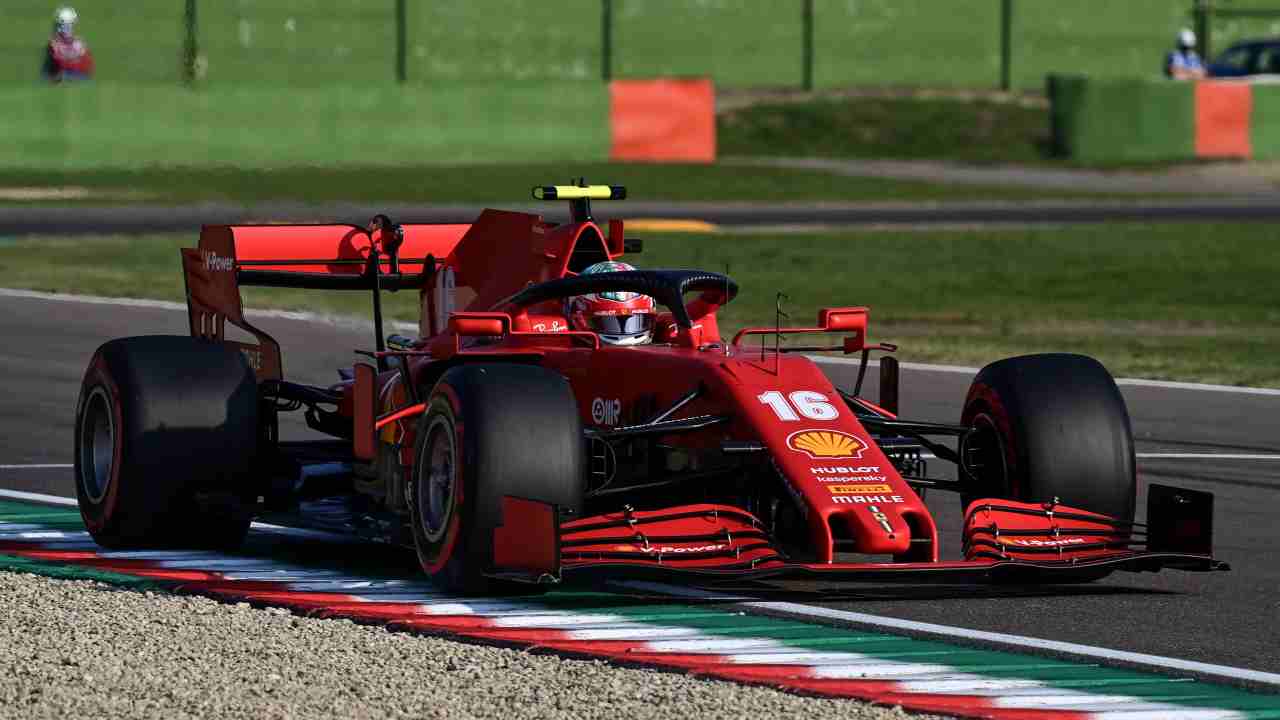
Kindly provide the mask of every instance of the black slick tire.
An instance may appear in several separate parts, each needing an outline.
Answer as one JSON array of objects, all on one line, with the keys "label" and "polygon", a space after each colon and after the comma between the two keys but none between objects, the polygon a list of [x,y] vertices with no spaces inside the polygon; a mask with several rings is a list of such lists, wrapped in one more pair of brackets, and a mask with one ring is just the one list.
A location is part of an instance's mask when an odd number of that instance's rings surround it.
[{"label": "black slick tire", "polygon": [[502,524],[502,498],[508,495],[555,504],[580,514],[585,480],[581,422],[572,389],[562,375],[542,367],[516,364],[475,364],[455,367],[446,372],[428,394],[427,410],[420,419],[408,488],[411,527],[421,567],[434,582],[450,591],[468,594],[502,594],[539,591],[544,587],[497,580],[485,576],[492,563],[492,530]]},{"label": "black slick tire", "polygon": [[965,507],[980,496],[1031,502],[1050,502],[1056,498],[1062,504],[1107,515],[1127,523],[1134,520],[1136,485],[1134,445],[1126,405],[1110,373],[1096,359],[1076,354],[1038,354],[1004,359],[985,366],[974,379],[965,402],[961,422],[975,428],[965,443],[965,460],[976,477],[976,485],[962,497]]},{"label": "black slick tire", "polygon": [[86,526],[95,541],[106,547],[233,547],[241,543],[251,520],[248,485],[257,443],[257,391],[254,377],[241,353],[230,347],[183,336],[144,336],[113,340],[99,347],[86,370],[76,411],[74,464],[78,504]]}]

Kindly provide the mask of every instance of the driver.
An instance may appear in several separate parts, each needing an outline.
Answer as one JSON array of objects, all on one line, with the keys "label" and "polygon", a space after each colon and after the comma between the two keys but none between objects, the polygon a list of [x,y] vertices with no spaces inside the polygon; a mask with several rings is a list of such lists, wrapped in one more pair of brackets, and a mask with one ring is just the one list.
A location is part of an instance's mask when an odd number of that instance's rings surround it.
[{"label": "driver", "polygon": [[[609,344],[626,346],[651,343],[656,319],[655,302],[652,297],[632,292],[620,291],[608,291],[596,294],[575,296],[566,300],[565,310],[571,329],[597,332],[601,341]],[[633,266],[622,262],[607,261],[594,264],[583,270],[580,275],[636,270]]]}]

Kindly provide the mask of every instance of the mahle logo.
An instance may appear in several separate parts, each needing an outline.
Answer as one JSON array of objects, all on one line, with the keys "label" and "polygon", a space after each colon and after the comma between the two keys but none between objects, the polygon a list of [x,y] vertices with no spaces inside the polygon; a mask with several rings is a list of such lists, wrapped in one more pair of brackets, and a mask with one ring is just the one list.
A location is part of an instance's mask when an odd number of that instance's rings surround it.
[{"label": "mahle logo", "polygon": [[795,451],[804,453],[810,458],[816,460],[823,459],[860,458],[867,447],[865,443],[856,437],[840,431],[832,430],[803,430],[791,434],[787,439],[787,446]]}]

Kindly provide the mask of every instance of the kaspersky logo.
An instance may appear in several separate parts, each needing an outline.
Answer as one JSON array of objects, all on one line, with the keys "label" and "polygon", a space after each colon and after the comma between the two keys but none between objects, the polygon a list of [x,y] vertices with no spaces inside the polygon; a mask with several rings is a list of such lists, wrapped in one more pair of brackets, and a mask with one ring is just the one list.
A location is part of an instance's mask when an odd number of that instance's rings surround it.
[{"label": "kaspersky logo", "polygon": [[860,458],[867,447],[865,443],[856,437],[837,430],[814,430],[795,431],[787,439],[787,446],[792,450],[806,454],[811,459],[817,460],[828,459]]}]

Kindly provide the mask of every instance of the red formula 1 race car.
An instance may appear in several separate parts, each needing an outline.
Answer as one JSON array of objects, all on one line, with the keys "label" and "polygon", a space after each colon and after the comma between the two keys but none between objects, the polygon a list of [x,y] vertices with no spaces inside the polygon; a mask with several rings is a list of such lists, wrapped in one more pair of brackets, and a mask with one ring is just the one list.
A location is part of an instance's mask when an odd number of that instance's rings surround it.
[{"label": "red formula 1 race car", "polygon": [[[1212,495],[1152,485],[1145,524],[1135,523],[1135,454],[1125,404],[1111,376],[1096,360],[1074,354],[1017,357],[990,364],[975,377],[958,424],[915,422],[896,416],[897,365],[889,355],[880,360],[881,402],[873,405],[854,389],[836,388],[805,353],[836,350],[867,358],[892,346],[868,344],[866,307],[820,309],[813,327],[746,328],[728,340],[719,333],[716,314],[738,291],[730,277],[700,270],[630,270],[611,261],[642,249],[615,219],[604,234],[591,217],[590,200],[625,197],[620,187],[571,185],[535,188],[535,198],[569,200],[572,222],[555,225],[534,214],[487,210],[471,225],[398,225],[381,215],[368,226],[205,226],[197,247],[182,250],[192,337],[150,336],[113,340],[96,351],[86,374],[77,410],[75,463],[79,504],[90,533],[103,545],[236,545],[253,518],[346,532],[415,548],[424,571],[445,587],[465,592],[496,592],[585,579],[644,577],[699,584],[766,579],[1065,582],[1095,579],[1116,570],[1220,569],[1211,555]],[[371,293],[375,345],[326,388],[285,380],[279,344],[244,317],[239,288],[248,285]],[[922,488],[956,491],[964,497],[963,560],[940,561],[936,522],[917,493]],[[383,336],[381,293],[416,290],[422,304],[418,337]],[[278,417],[297,410],[323,439],[289,443],[278,439]],[[924,457],[955,463],[955,480],[926,476]],[[231,341],[228,325],[247,342]]]}]

